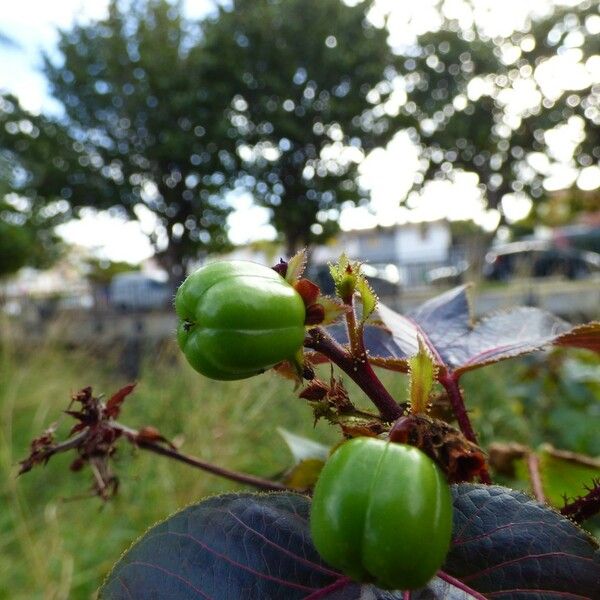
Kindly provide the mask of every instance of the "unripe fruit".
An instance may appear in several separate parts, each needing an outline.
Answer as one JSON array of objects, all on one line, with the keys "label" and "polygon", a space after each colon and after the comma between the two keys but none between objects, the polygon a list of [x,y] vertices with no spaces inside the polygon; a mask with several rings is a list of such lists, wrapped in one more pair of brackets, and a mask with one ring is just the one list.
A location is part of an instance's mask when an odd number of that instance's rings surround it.
[{"label": "unripe fruit", "polygon": [[177,335],[179,345],[192,367],[207,377],[220,380],[242,379],[258,374],[284,360],[291,359],[302,346],[305,332],[305,307],[302,298],[290,284],[271,268],[248,261],[221,261],[204,266],[189,276],[180,287],[175,298],[175,306],[179,321]]},{"label": "unripe fruit", "polygon": [[417,448],[372,438],[355,438],[339,447],[324,466],[314,490],[310,521],[311,535],[316,548],[326,562],[357,581],[374,582],[379,588],[406,590],[422,587],[432,578],[443,563],[449,548],[452,528],[452,500],[450,490],[443,474],[432,460]]}]

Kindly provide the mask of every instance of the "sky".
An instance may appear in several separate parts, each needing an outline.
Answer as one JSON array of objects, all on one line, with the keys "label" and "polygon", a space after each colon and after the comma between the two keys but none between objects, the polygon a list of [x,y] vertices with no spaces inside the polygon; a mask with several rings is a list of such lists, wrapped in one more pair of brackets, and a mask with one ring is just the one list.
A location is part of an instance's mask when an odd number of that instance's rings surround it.
[{"label": "sky", "polygon": [[[371,193],[371,207],[346,209],[339,218],[342,229],[351,229],[443,218],[458,219],[471,218],[488,229],[494,229],[498,221],[498,212],[486,210],[473,175],[461,174],[455,183],[433,182],[425,186],[420,196],[409,199],[410,208],[398,206],[409,190],[418,164],[418,155],[405,133],[399,133],[386,148],[373,151],[360,166],[360,183]],[[109,0],[20,0],[16,2],[0,0],[0,30],[15,40],[16,46],[0,45],[0,90],[7,90],[17,95],[26,108],[35,112],[50,112],[58,110],[49,96],[40,68],[42,51],[52,52],[57,41],[56,28],[67,28],[76,20],[84,21],[103,18]],[[140,214],[140,222],[127,222],[104,213],[97,214],[90,210],[79,220],[61,226],[60,231],[67,241],[92,248],[96,254],[108,259],[139,262],[153,254],[144,232],[153,227],[150,215]],[[399,46],[410,43],[416,34],[434,26],[439,16],[433,8],[434,0],[422,0],[410,3],[397,0],[380,0],[370,17],[378,24],[387,18],[390,31],[390,44]],[[479,18],[489,34],[505,35],[521,24],[531,12],[542,14],[548,10],[549,0],[475,0]],[[244,243],[257,239],[273,239],[274,231],[268,224],[268,211],[254,205],[250,196],[238,194],[230,198],[235,209],[229,220],[230,236],[234,243]],[[547,93],[556,93],[558,83],[576,88],[591,77],[600,82],[600,59],[590,66],[578,64],[576,51],[562,56],[552,65],[543,82]],[[509,218],[516,220],[528,213],[528,200],[508,197],[503,207]],[[567,166],[549,175],[546,187],[558,189],[573,182],[573,171]],[[193,18],[202,16],[211,8],[212,0],[186,0],[183,5],[186,15]],[[524,87],[511,97],[516,110],[535,100],[535,91]],[[569,140],[576,139],[577,131],[565,131],[555,142],[556,151],[568,154]],[[448,14],[465,20],[464,0],[451,0],[445,4]],[[579,184],[592,189],[600,184],[600,168],[586,172]]]}]

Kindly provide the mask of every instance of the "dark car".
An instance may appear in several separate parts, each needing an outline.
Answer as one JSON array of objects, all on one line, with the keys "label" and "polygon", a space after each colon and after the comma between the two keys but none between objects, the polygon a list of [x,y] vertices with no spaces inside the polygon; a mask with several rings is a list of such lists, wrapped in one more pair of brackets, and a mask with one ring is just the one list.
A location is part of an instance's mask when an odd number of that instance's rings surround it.
[{"label": "dark car", "polygon": [[514,278],[533,278],[560,277],[573,280],[585,278],[600,273],[600,254],[567,247],[558,247],[549,242],[539,241],[522,241],[508,244],[494,248],[486,254],[483,275],[487,280],[502,281],[507,281]]}]

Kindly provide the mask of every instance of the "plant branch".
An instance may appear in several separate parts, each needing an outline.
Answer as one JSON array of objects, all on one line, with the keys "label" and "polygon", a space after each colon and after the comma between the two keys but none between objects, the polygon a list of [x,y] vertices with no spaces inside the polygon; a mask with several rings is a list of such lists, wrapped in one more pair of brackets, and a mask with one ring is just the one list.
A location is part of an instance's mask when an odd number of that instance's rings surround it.
[{"label": "plant branch", "polygon": [[478,600],[486,600],[486,597],[456,578],[443,571],[440,571],[436,574],[439,578],[454,586],[463,591],[470,596]]},{"label": "plant branch", "polygon": [[570,503],[566,504],[561,510],[561,514],[568,517],[578,523],[580,523],[600,513],[600,480],[595,482],[595,487],[590,490],[587,495],[579,498]]},{"label": "plant branch", "polygon": [[71,450],[79,447],[86,441],[88,434],[86,429],[76,435],[60,443],[49,445],[34,451],[27,459],[21,461],[18,475],[21,475],[31,470],[37,464],[44,464],[48,462],[53,455]]},{"label": "plant branch", "polygon": [[345,317],[350,348],[350,352],[352,356],[358,356],[362,354],[364,350],[361,346],[362,336],[357,327],[356,314],[354,306],[353,297],[344,303],[350,308],[345,314]]},{"label": "plant branch", "polygon": [[292,489],[284,484],[254,476],[249,474],[224,468],[180,452],[174,448],[165,445],[157,441],[140,438],[137,431],[129,428],[119,423],[115,422],[114,427],[125,435],[127,439],[142,449],[183,463],[188,465],[235,482],[251,486],[268,491],[288,491]]},{"label": "plant branch", "polygon": [[527,458],[527,466],[531,482],[534,495],[537,501],[545,504],[546,500],[541,478],[539,458],[535,452],[529,452]]},{"label": "plant branch", "polygon": [[[455,416],[461,431],[466,438],[474,444],[478,445],[477,437],[472,427],[465,405],[464,400],[458,382],[458,378],[454,373],[449,374],[445,373],[439,377],[439,381],[446,390]],[[486,466],[481,475],[482,483],[491,484],[491,479]]]},{"label": "plant branch", "polygon": [[378,409],[382,418],[390,422],[395,420],[402,415],[402,409],[383,385],[373,370],[365,354],[360,357],[354,357],[341,345],[319,326],[308,331],[304,342],[304,346],[322,354],[346,373],[367,395]]}]

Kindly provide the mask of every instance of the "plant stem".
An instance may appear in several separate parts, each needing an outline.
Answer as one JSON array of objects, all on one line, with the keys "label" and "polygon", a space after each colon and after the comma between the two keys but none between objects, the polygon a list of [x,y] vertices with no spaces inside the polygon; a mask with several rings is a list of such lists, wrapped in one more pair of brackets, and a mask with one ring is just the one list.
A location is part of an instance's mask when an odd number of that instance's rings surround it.
[{"label": "plant stem", "polygon": [[402,409],[383,385],[373,370],[365,354],[356,358],[319,326],[308,331],[304,346],[321,353],[346,373],[367,395],[378,409],[382,418],[390,422],[395,420],[402,415]]},{"label": "plant stem", "polygon": [[[460,429],[464,436],[470,441],[478,445],[477,437],[473,429],[469,418],[458,382],[458,377],[453,373],[446,373],[438,377],[439,381],[446,390],[448,394],[452,408]],[[491,479],[486,469],[481,475],[482,483],[491,484]]]},{"label": "plant stem", "polygon": [[271,491],[288,491],[292,489],[281,483],[261,478],[248,474],[227,469],[179,452],[152,442],[142,442],[137,445],[141,448],[160,455],[165,456],[221,477],[260,489]]},{"label": "plant stem", "polygon": [[535,497],[541,504],[546,502],[545,494],[543,488],[540,472],[540,465],[538,456],[533,451],[528,453],[527,460],[527,466],[532,486],[532,489]]},{"label": "plant stem", "polygon": [[346,577],[342,577],[331,584],[304,597],[303,600],[318,600],[326,598],[330,593],[343,588],[352,583],[351,579]]},{"label": "plant stem", "polygon": [[80,446],[87,438],[87,430],[84,430],[71,438],[62,442],[52,445],[22,461],[21,461],[18,475],[21,475],[31,470],[36,464],[45,464],[53,455],[71,450]]},{"label": "plant stem", "polygon": [[269,491],[289,491],[293,489],[281,483],[258,477],[245,473],[227,469],[189,455],[184,454],[159,442],[144,439],[140,440],[137,435],[137,431],[131,429],[118,423],[114,423],[115,427],[122,431],[130,441],[140,448],[154,453],[183,463],[199,469],[230,480],[257,488]]},{"label": "plant stem", "polygon": [[446,390],[448,394],[451,405],[461,431],[469,441],[477,444],[477,438],[470,421],[464,402],[457,378],[454,374],[444,374],[439,377],[439,381]]},{"label": "plant stem", "polygon": [[357,326],[355,309],[354,308],[353,298],[351,297],[345,304],[350,308],[345,314],[348,336],[350,347],[350,352],[352,356],[359,356],[364,352],[364,348],[361,348],[361,343],[362,337],[359,332]]},{"label": "plant stem", "polygon": [[564,506],[560,511],[563,515],[568,517],[578,523],[580,523],[600,513],[600,481],[596,481],[594,488],[590,490],[588,494]]},{"label": "plant stem", "polygon": [[439,571],[436,576],[463,591],[474,598],[478,600],[486,600],[486,597],[468,586],[461,581],[442,571]]}]

